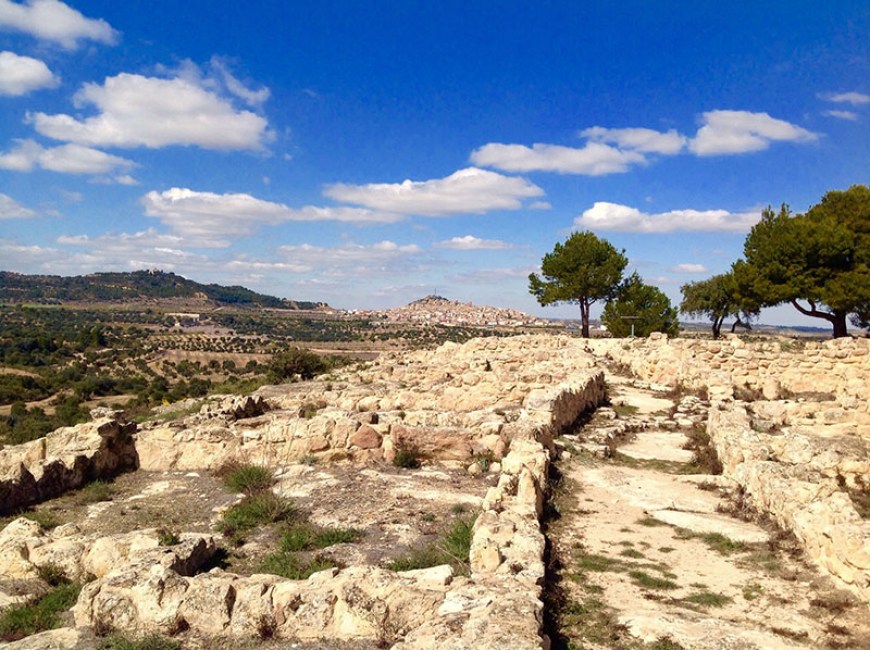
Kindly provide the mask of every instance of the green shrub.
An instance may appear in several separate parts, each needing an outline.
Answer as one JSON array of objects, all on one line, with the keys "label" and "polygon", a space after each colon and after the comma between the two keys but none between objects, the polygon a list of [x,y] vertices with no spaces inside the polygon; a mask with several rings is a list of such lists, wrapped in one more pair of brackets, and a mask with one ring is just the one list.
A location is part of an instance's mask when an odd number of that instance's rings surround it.
[{"label": "green shrub", "polygon": [[407,571],[427,568],[444,564],[450,564],[461,573],[468,573],[469,552],[471,544],[473,521],[459,519],[442,535],[440,539],[423,547],[412,548],[404,555],[396,558],[387,564],[387,568],[394,571]]},{"label": "green shrub", "polygon": [[292,504],[287,500],[279,497],[271,491],[267,490],[246,497],[239,503],[233,506],[226,511],[218,527],[225,535],[230,536],[250,530],[258,526],[288,520],[292,517],[293,511]]},{"label": "green shrub", "polygon": [[179,544],[181,540],[175,532],[169,529],[161,528],[157,530],[158,542],[161,546],[173,546]]},{"label": "green shrub", "polygon": [[0,640],[9,641],[20,639],[39,632],[59,627],[62,623],[61,614],[71,608],[76,602],[81,586],[75,583],[68,583],[57,586],[33,603],[14,606],[8,609],[0,615]]},{"label": "green shrub", "polygon": [[410,469],[415,469],[421,467],[421,453],[418,447],[412,443],[400,440],[396,443],[395,450],[395,454],[392,463],[395,467]]},{"label": "green shrub", "polygon": [[82,488],[76,496],[76,502],[81,505],[85,505],[95,503],[109,501],[113,499],[115,489],[110,483],[99,480],[95,480]]},{"label": "green shrub", "polygon": [[307,561],[290,552],[278,552],[268,556],[260,566],[259,570],[264,573],[278,575],[289,579],[298,580],[306,579],[313,574],[336,566],[335,562],[322,558],[316,558]]},{"label": "green shrub", "polygon": [[269,468],[255,465],[235,463],[227,463],[216,474],[221,477],[225,486],[233,492],[239,492],[251,495],[270,488],[275,481]]}]

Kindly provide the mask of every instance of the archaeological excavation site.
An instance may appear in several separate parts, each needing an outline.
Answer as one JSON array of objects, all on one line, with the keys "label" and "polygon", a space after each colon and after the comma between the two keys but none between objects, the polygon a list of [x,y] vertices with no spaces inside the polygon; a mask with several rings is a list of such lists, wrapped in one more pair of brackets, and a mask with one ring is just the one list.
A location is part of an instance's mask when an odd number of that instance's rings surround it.
[{"label": "archaeological excavation site", "polygon": [[163,408],[156,418],[128,422],[120,411],[97,409],[89,422],[0,450],[0,631],[9,649],[178,648],[474,649],[625,648],[677,649],[870,648],[870,340],[845,338],[821,342],[671,339],[656,333],[648,338],[592,340],[550,335],[481,338],[424,351],[393,353],[310,380],[262,387],[248,396],[219,396]]}]

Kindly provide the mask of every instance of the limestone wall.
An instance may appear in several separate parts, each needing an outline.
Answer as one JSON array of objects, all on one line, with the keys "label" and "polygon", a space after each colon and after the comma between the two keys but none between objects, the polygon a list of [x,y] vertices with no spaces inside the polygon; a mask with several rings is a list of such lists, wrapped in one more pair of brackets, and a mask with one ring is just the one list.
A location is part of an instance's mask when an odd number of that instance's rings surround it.
[{"label": "limestone wall", "polygon": [[870,339],[841,338],[822,342],[773,342],[753,343],[731,336],[719,341],[688,339],[669,339],[662,335],[653,335],[646,339],[618,339],[590,342],[596,353],[629,366],[635,375],[649,381],[669,385],[681,383],[689,387],[747,388],[761,392],[765,399],[777,399],[791,395],[828,393],[844,402],[849,411],[849,418],[864,435],[870,433]]},{"label": "limestone wall", "polygon": [[85,424],[59,429],[42,438],[26,443],[0,449],[0,514],[5,514],[60,495],[98,478],[107,478],[136,467],[136,456],[132,436],[137,425],[118,421],[114,416],[104,416]]},{"label": "limestone wall", "polygon": [[856,477],[870,477],[870,462],[866,444],[853,455],[841,447],[822,448],[820,441],[789,432],[773,435],[752,429],[751,414],[744,404],[720,402],[711,407],[708,430],[724,465],[724,473],[740,484],[755,507],[775,518],[781,527],[794,532],[803,545],[809,557],[829,573],[840,583],[870,602],[870,521],[861,518],[837,479],[854,482]]},{"label": "limestone wall", "polygon": [[257,635],[265,624],[276,638],[323,639],[367,639],[407,650],[443,648],[494,650],[507,647],[532,650],[550,647],[542,633],[545,540],[540,522],[554,431],[599,403],[605,396],[603,373],[587,371],[567,373],[564,381],[547,392],[539,392],[498,435],[507,443],[497,484],[489,490],[474,525],[470,558],[471,576],[456,576],[449,566],[399,573],[363,566],[323,571],[302,582],[270,576],[241,577],[215,569],[207,573],[185,577],[165,566],[138,561],[123,566],[85,587],[75,609],[76,625],[93,625],[108,618],[118,628],[141,631],[171,631],[183,623],[204,634],[225,637]]}]

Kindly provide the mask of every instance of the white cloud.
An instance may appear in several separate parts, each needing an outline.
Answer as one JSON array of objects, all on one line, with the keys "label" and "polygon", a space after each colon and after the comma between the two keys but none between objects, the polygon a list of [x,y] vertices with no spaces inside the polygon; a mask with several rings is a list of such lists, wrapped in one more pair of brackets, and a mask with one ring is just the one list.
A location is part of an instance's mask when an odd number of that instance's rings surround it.
[{"label": "white cloud", "polygon": [[776,119],[765,113],[757,113],[745,111],[723,110],[715,110],[703,113],[702,118],[703,124],[698,130],[695,137],[689,141],[689,149],[698,156],[736,154],[767,149],[772,141],[783,141],[804,142],[816,140],[818,135],[783,120]]},{"label": "white cloud", "polygon": [[121,175],[114,178],[118,184],[128,186],[136,186],[140,184],[136,179],[129,175]]},{"label": "white cloud", "polygon": [[230,102],[202,85],[181,77],[167,79],[124,73],[106,79],[103,85],[87,83],[75,94],[74,103],[79,108],[92,105],[99,111],[98,115],[81,119],[65,114],[50,115],[43,113],[28,114],[27,119],[40,134],[54,139],[92,146],[137,147],[159,148],[172,145],[193,146],[217,150],[258,150],[272,137],[266,119],[250,111],[237,111]]},{"label": "white cloud", "polygon": [[423,253],[423,249],[415,244],[401,245],[388,240],[368,245],[362,245],[349,243],[333,247],[320,247],[307,244],[282,246],[278,251],[291,263],[320,270],[322,276],[333,277],[352,277],[358,280],[365,277],[389,275],[394,275],[398,272],[407,273],[414,270],[413,262]]},{"label": "white cloud", "polygon": [[459,237],[454,237],[448,240],[442,241],[435,244],[436,248],[467,251],[484,250],[509,250],[517,247],[507,242],[499,240],[490,240],[478,238],[470,235]]},{"label": "white cloud", "polygon": [[49,148],[42,147],[34,140],[15,140],[15,147],[8,152],[0,153],[0,168],[12,171],[28,172],[37,167],[54,172],[72,174],[103,174],[118,170],[126,170],[135,166],[131,161],[94,149],[74,144],[70,144]]},{"label": "white cloud", "polygon": [[825,110],[822,114],[826,116],[849,121],[858,121],[859,117],[858,114],[852,111],[838,110]]},{"label": "white cloud", "polygon": [[707,273],[708,269],[703,264],[691,263],[681,263],[670,268],[669,271],[677,273],[683,273],[698,274]]},{"label": "white cloud", "polygon": [[687,209],[654,214],[645,213],[633,207],[607,202],[595,202],[593,206],[585,211],[573,221],[575,228],[597,231],[608,231],[654,233],[662,233],[678,231],[689,231],[698,232],[711,231],[744,233],[749,231],[753,225],[759,221],[761,210],[744,213],[731,213],[725,210],[707,210],[703,211]]},{"label": "white cloud", "polygon": [[37,216],[36,212],[22,206],[6,194],[0,193],[0,220],[19,218],[29,218]]},{"label": "white cloud", "polygon": [[47,88],[54,88],[58,86],[59,80],[43,61],[25,56],[20,56],[10,51],[2,51],[0,55],[0,95],[15,96],[21,96],[38,89]]},{"label": "white cloud", "polygon": [[0,27],[25,32],[39,39],[56,43],[67,49],[74,49],[80,40],[89,40],[111,45],[117,41],[119,35],[104,19],[89,19],[76,10],[57,0],[26,0],[22,5],[8,0],[0,0]]},{"label": "white cloud", "polygon": [[173,188],[160,193],[152,191],[141,198],[147,216],[158,218],[173,231],[189,240],[188,244],[206,247],[228,247],[232,239],[250,235],[264,224],[277,224],[290,221],[335,221],[361,224],[366,223],[392,223],[403,219],[402,215],[371,211],[364,208],[307,206],[297,209],[256,198],[248,194],[220,194],[196,191],[184,188]]},{"label": "white cloud", "polygon": [[595,142],[609,143],[617,145],[620,149],[637,151],[644,153],[655,153],[665,155],[674,155],[680,153],[686,145],[687,138],[673,129],[666,132],[661,132],[645,128],[621,128],[613,129],[596,126],[581,131],[580,136]]},{"label": "white cloud", "polygon": [[241,99],[250,106],[260,106],[269,99],[271,93],[270,89],[264,86],[254,90],[249,88],[233,75],[230,71],[227,62],[219,57],[213,56],[210,62],[211,67],[219,74],[227,90],[237,97]]},{"label": "white cloud", "polygon": [[825,99],[832,102],[839,103],[848,103],[854,106],[866,104],[870,104],[870,95],[858,92],[844,92],[846,93],[832,94],[825,96]]},{"label": "white cloud", "polygon": [[471,153],[471,161],[475,164],[515,172],[543,171],[594,176],[626,172],[632,164],[643,164],[647,160],[641,153],[634,151],[625,151],[597,142],[590,142],[581,148],[575,148],[557,145],[536,143],[531,147],[515,144],[489,143]]},{"label": "white cloud", "polygon": [[419,181],[406,180],[401,183],[388,183],[357,185],[338,183],[327,186],[324,191],[325,195],[338,201],[360,205],[373,209],[399,213],[437,217],[457,214],[482,213],[494,210],[513,210],[521,207],[523,199],[541,196],[545,193],[541,188],[522,178],[504,176],[497,173],[472,167],[460,170],[442,179]]}]

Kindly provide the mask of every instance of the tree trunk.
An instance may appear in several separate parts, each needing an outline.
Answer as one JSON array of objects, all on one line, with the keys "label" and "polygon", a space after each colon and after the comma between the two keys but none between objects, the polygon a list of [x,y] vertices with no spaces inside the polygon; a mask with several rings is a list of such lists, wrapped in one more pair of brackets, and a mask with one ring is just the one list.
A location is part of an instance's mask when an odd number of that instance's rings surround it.
[{"label": "tree trunk", "polygon": [[581,320],[581,336],[584,338],[590,338],[589,325],[589,318],[590,304],[587,298],[580,298]]},{"label": "tree trunk", "polygon": [[833,327],[833,338],[840,338],[848,336],[848,331],[846,319],[849,313],[844,312],[827,312],[819,311],[813,301],[809,300],[810,308],[808,309],[799,304],[796,299],[790,302],[798,311],[807,316],[824,319],[831,323]]},{"label": "tree trunk", "polygon": [[843,313],[834,313],[835,319],[833,322],[833,338],[840,338],[849,336],[846,319],[847,314]]},{"label": "tree trunk", "polygon": [[724,318],[714,317],[713,320],[712,331],[714,340],[719,338],[721,335],[721,328]]}]

